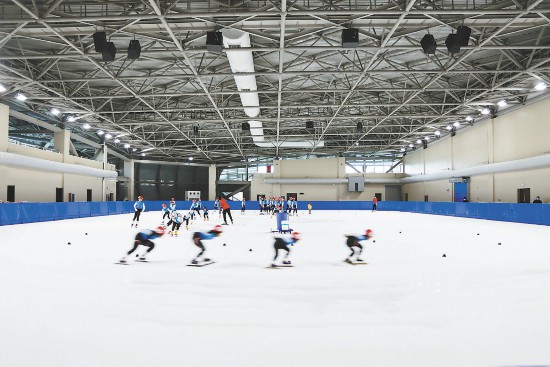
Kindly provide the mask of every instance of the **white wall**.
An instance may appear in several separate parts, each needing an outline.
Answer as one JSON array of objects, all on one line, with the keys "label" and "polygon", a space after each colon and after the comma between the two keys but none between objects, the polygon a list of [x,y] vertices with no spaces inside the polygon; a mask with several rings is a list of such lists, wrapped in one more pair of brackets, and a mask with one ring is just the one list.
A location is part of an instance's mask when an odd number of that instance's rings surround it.
[{"label": "white wall", "polygon": [[[283,178],[287,179],[294,178],[345,178],[349,175],[345,173],[345,158],[324,158],[320,159],[294,160],[287,160],[275,161],[274,173],[268,174],[255,174],[251,186],[251,197],[254,201],[258,195],[275,196],[286,196],[287,193],[298,193],[298,201],[312,201],[316,200],[333,201],[358,201],[362,200],[369,201],[373,198],[375,193],[382,193],[382,198],[384,201],[385,191],[385,184],[365,184],[364,192],[348,192],[348,183],[340,184],[267,184],[263,181],[267,178]],[[384,178],[393,179],[403,177],[403,174],[366,174],[362,177],[369,178]],[[350,174],[349,176],[359,176],[356,174]]]},{"label": "white wall", "polygon": [[[467,128],[459,129],[454,137],[449,137],[430,143],[427,149],[418,149],[404,157],[405,173],[410,174],[426,174],[472,167],[493,163],[504,162],[546,154],[550,153],[550,98],[482,122]],[[470,201],[479,202],[517,202],[517,190],[523,188],[531,188],[531,202],[538,194],[545,203],[550,202],[550,167],[546,169],[527,170],[504,173],[472,176],[470,184]],[[408,193],[408,201],[424,201],[424,195],[428,195],[430,201],[453,201],[452,185],[446,180],[404,184],[403,193]]]},{"label": "white wall", "polygon": [[[92,201],[104,201],[105,199],[102,195],[102,178],[70,174],[36,171],[0,165],[0,201],[7,201],[7,185],[15,185],[15,201],[46,202],[56,202],[56,188],[64,188],[64,201],[68,201],[68,193],[75,193],[75,201],[87,201],[87,189],[92,189]],[[7,147],[7,152],[58,162],[63,162],[63,154],[9,143]],[[65,163],[77,164],[89,167],[103,169],[103,163],[73,156],[69,156]],[[113,193],[116,197],[116,180],[105,180],[105,194]],[[115,166],[109,164],[107,170],[115,170]]]}]

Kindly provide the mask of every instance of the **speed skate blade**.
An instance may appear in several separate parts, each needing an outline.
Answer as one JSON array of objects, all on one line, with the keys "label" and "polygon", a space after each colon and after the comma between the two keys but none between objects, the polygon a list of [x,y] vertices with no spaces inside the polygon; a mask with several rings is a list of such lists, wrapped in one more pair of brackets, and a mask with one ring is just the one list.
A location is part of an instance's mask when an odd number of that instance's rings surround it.
[{"label": "speed skate blade", "polygon": [[351,265],[366,265],[369,263],[364,262],[360,262],[346,261],[346,260],[343,262]]},{"label": "speed skate blade", "polygon": [[191,264],[187,264],[187,266],[197,267],[201,267],[215,263],[216,262],[212,261],[210,262],[205,263]]}]

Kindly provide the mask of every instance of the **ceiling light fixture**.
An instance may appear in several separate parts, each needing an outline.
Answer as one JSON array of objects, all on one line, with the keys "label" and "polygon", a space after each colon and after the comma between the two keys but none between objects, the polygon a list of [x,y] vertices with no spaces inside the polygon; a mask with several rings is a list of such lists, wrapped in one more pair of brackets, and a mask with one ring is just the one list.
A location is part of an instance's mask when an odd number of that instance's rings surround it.
[{"label": "ceiling light fixture", "polygon": [[440,136],[441,134],[442,133],[438,130],[437,130],[433,133],[437,136]]},{"label": "ceiling light fixture", "polygon": [[410,143],[412,144],[409,144],[409,147],[412,148],[414,147],[414,144]]},{"label": "ceiling light fixture", "polygon": [[20,93],[19,93],[16,95],[16,99],[20,101],[26,101],[27,99],[27,98],[24,94]]},{"label": "ceiling light fixture", "polygon": [[111,139],[112,137],[112,135],[108,133],[105,135],[106,140],[107,139]]},{"label": "ceiling light fixture", "polygon": [[419,139],[415,142],[418,144],[421,144],[422,142],[423,141]]},{"label": "ceiling light fixture", "polygon": [[468,116],[464,119],[469,122],[473,120],[474,119],[470,116]]},{"label": "ceiling light fixture", "polygon": [[116,138],[114,141],[115,144],[118,144],[120,141],[120,139]]},{"label": "ceiling light fixture", "polygon": [[451,129],[452,131],[452,126],[448,125],[447,127],[446,125],[446,129],[450,131]]},{"label": "ceiling light fixture", "polygon": [[137,148],[133,148],[132,150],[133,152],[137,151]]},{"label": "ceiling light fixture", "polygon": [[126,149],[130,148],[130,144],[126,143],[124,146],[125,149],[126,147]]},{"label": "ceiling light fixture", "polygon": [[497,106],[504,107],[508,105],[508,104],[506,100],[502,100],[497,103],[499,105]]},{"label": "ceiling light fixture", "polygon": [[6,91],[7,90],[1,83],[0,85],[0,93],[2,93]]},{"label": "ceiling light fixture", "polygon": [[91,128],[91,126],[90,125],[86,123],[86,124],[83,125],[83,128],[87,130]]},{"label": "ceiling light fixture", "polygon": [[[542,81],[540,82],[539,83],[535,85],[535,89],[539,91],[545,90],[547,87],[547,85],[543,82]],[[1,84],[0,86],[0,93],[1,91]]]},{"label": "ceiling light fixture", "polygon": [[481,110],[481,114],[483,115],[487,115],[491,113],[490,112],[489,108],[484,108]]},{"label": "ceiling light fixture", "polygon": [[67,119],[68,122],[75,122],[76,120],[77,119],[73,116],[69,116]]},{"label": "ceiling light fixture", "polygon": [[427,141],[431,140],[430,139],[429,135],[428,137],[427,135],[424,139]]},{"label": "ceiling light fixture", "polygon": [[188,161],[191,161],[195,158],[192,157],[187,158],[190,160]]},{"label": "ceiling light fixture", "polygon": [[59,109],[55,108],[52,108],[50,112],[51,112],[52,115],[57,116],[61,113]]},{"label": "ceiling light fixture", "polygon": [[453,123],[454,128],[455,127],[459,127],[460,125],[461,124],[457,121]]},{"label": "ceiling light fixture", "polygon": [[104,134],[104,131],[100,130],[98,130],[97,132],[97,136],[98,135],[100,136]]}]

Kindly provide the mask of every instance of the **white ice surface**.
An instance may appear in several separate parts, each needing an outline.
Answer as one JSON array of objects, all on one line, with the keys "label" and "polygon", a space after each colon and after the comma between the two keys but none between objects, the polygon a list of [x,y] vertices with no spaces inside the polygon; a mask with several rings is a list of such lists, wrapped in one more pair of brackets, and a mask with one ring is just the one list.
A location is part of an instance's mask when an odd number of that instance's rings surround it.
[{"label": "white ice surface", "polygon": [[[162,237],[149,257],[150,262],[125,266],[113,264],[130,248],[136,230],[129,227],[132,214],[0,227],[0,366],[209,366],[514,366],[550,365],[550,227],[395,212],[317,212],[291,219],[291,226],[301,232],[304,239],[291,249],[295,268],[267,269],[273,255],[271,230],[276,221],[252,211],[243,216],[234,211],[235,225],[225,226],[222,236],[206,243],[208,255],[218,263],[202,268],[185,266],[198,251],[189,238],[191,230],[208,229],[220,221],[214,212],[210,223],[198,221],[188,231],[182,230],[179,238]],[[373,228],[376,238],[365,246],[364,257],[369,265],[353,266],[341,262],[348,254],[344,233],[362,233],[367,228]],[[159,212],[144,212],[140,228],[151,228],[159,224]]]}]

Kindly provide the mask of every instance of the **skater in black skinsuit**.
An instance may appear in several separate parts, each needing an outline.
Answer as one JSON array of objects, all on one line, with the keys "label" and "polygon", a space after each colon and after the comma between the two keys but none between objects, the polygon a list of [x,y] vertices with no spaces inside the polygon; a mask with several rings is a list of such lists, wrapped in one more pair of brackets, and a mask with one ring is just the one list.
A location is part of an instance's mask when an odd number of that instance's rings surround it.
[{"label": "skater in black skinsuit", "polygon": [[148,251],[139,258],[140,261],[146,261],[146,255],[154,249],[155,245],[152,240],[164,235],[165,231],[164,226],[159,226],[154,230],[144,230],[139,232],[135,237],[133,248],[129,251],[127,253],[119,262],[123,264],[127,263],[127,256],[131,255],[140,245],[148,247]]},{"label": "skater in black skinsuit", "polygon": [[[223,231],[221,225],[217,225],[210,231],[205,233],[203,232],[195,232],[193,235],[193,243],[202,250],[200,252],[190,263],[194,265],[199,264],[200,258],[204,253],[206,249],[205,248],[201,240],[209,240],[219,236]],[[201,260],[208,263],[211,259],[205,258]]]},{"label": "skater in black skinsuit", "polygon": [[294,232],[291,234],[291,238],[286,238],[276,237],[275,240],[274,247],[275,251],[275,255],[273,260],[272,267],[276,267],[276,261],[278,256],[279,250],[287,251],[283,261],[283,265],[291,265],[291,261],[287,259],[290,253],[290,249],[287,247],[294,244],[300,240],[300,232]]},{"label": "skater in black skinsuit", "polygon": [[363,241],[370,239],[373,235],[373,231],[370,229],[366,229],[365,235],[361,236],[351,235],[346,235],[347,239],[345,244],[350,248],[351,252],[350,256],[344,261],[349,262],[347,263],[352,263],[352,259],[355,254],[354,247],[358,247],[359,250],[357,255],[356,262],[364,262],[360,257],[363,249],[362,245],[358,242]]}]

